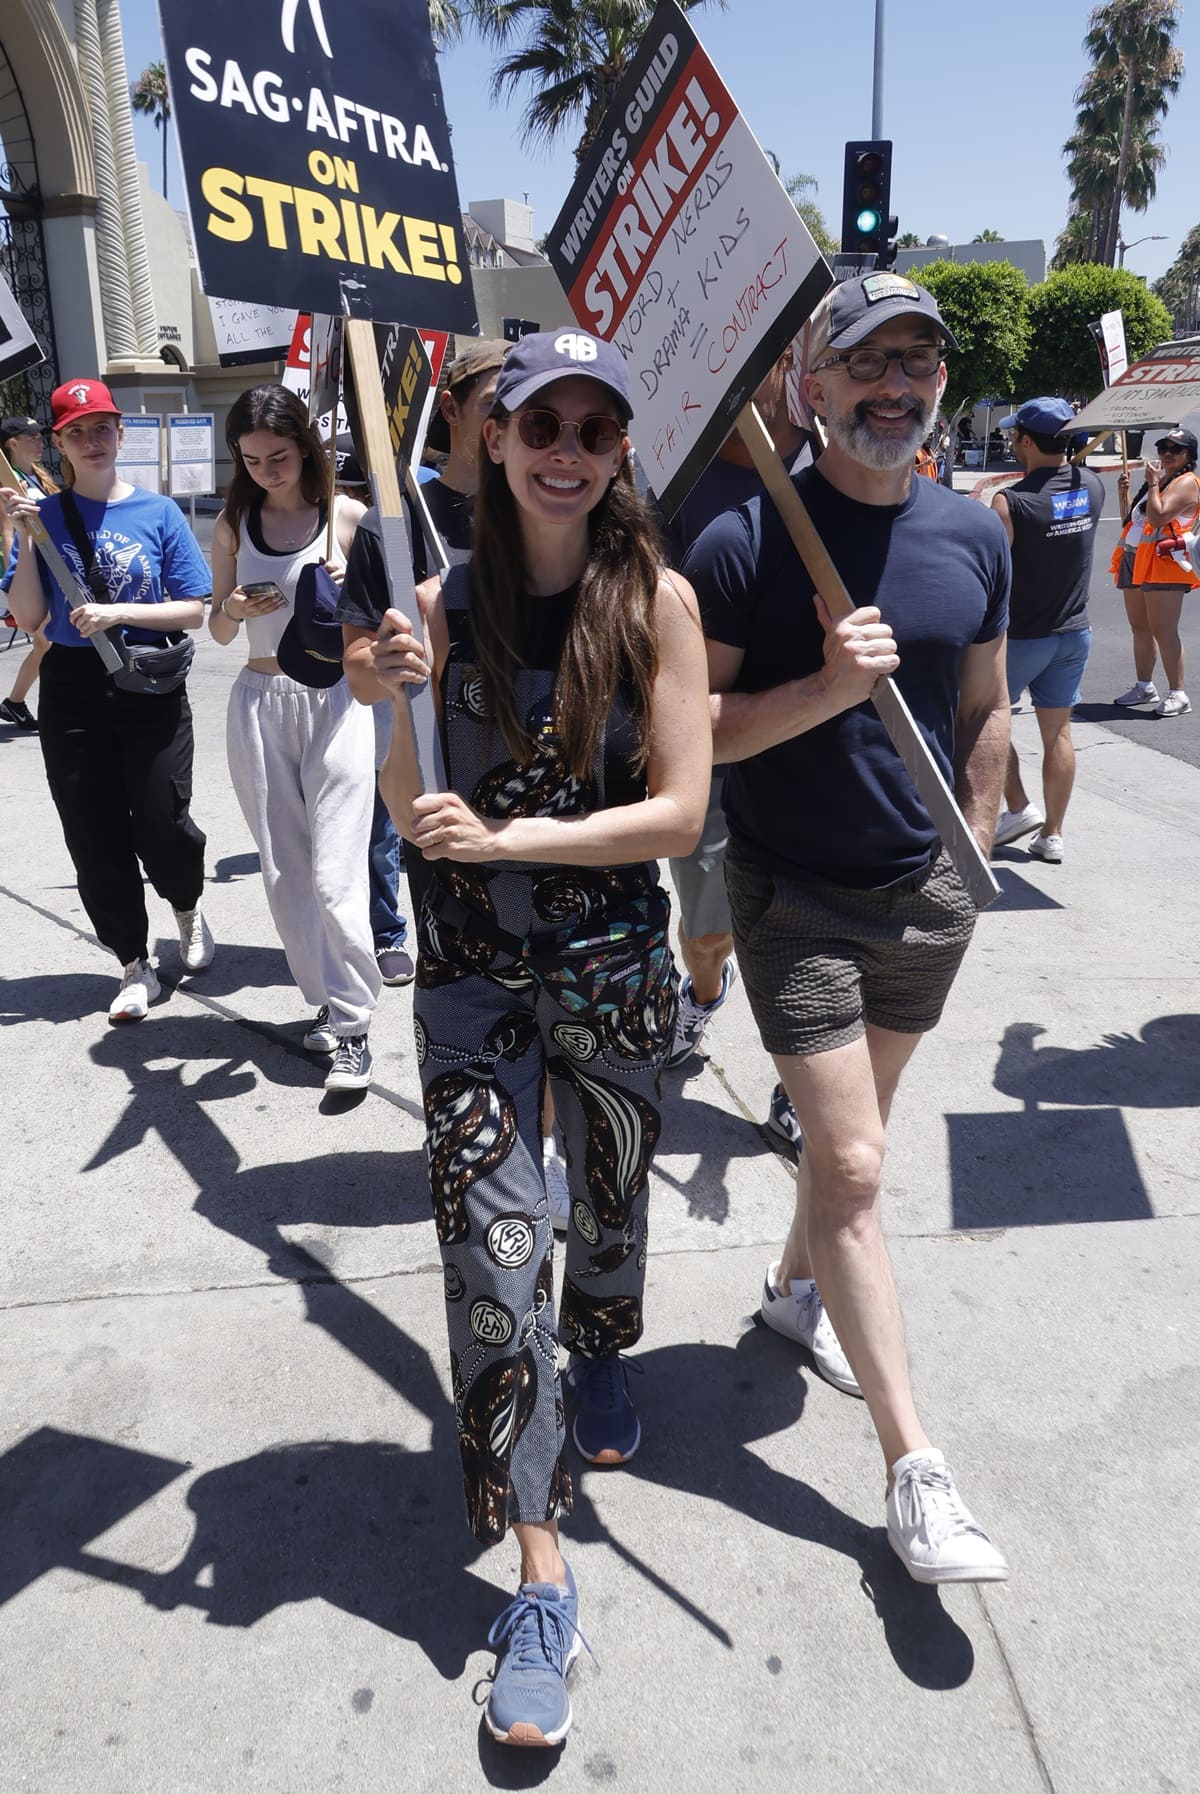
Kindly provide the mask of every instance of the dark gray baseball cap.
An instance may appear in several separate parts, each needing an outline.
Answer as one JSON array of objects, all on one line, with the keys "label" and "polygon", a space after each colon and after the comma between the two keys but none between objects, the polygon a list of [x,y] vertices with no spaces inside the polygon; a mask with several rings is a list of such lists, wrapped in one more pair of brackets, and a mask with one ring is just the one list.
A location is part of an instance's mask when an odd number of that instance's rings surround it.
[{"label": "dark gray baseball cap", "polygon": [[833,287],[814,312],[809,329],[808,368],[811,372],[828,351],[839,351],[856,347],[879,326],[898,317],[910,316],[930,319],[949,348],[958,349],[958,343],[941,316],[933,295],[903,274],[880,270],[846,280]]}]

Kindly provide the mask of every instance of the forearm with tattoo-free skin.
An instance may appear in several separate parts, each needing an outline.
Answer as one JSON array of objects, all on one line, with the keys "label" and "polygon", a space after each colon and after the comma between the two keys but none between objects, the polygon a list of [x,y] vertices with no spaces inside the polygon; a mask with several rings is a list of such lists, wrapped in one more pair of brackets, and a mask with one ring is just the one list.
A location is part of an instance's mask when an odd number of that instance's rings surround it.
[{"label": "forearm with tattoo-free skin", "polygon": [[1005,636],[967,649],[960,668],[960,693],[955,735],[955,797],[983,852],[990,855],[1003,794],[1011,732],[1011,712],[1005,675]]}]

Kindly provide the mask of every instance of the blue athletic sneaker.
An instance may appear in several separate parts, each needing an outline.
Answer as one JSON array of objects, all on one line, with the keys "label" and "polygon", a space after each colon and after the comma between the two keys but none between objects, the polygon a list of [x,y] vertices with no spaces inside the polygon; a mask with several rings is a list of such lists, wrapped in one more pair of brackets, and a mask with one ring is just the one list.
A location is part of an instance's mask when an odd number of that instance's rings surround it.
[{"label": "blue athletic sneaker", "polygon": [[640,1443],[641,1428],[628,1388],[628,1370],[632,1368],[642,1375],[641,1367],[631,1362],[623,1362],[619,1353],[615,1352],[599,1358],[574,1357],[566,1381],[574,1396],[574,1415],[572,1433],[576,1447],[587,1461],[602,1465],[622,1464],[632,1458]]},{"label": "blue athletic sneaker", "polygon": [[500,1743],[522,1746],[547,1747],[560,1744],[570,1729],[573,1714],[565,1680],[584,1642],[577,1626],[577,1590],[570,1567],[566,1566],[567,1590],[548,1583],[523,1584],[489,1631],[488,1644],[500,1654],[484,1719],[492,1737]]},{"label": "blue athletic sneaker", "polygon": [[768,1117],[766,1123],[767,1130],[798,1154],[802,1149],[802,1136],[799,1122],[792,1104],[782,1084],[778,1082],[772,1093]]}]

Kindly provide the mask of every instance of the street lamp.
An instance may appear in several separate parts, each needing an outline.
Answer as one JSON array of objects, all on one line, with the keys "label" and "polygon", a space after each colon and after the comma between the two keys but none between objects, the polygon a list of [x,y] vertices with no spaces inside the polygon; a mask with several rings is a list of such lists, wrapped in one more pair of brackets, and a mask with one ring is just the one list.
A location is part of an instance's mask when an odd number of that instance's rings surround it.
[{"label": "street lamp", "polygon": [[1166,240],[1165,234],[1153,234],[1136,240],[1132,243],[1127,243],[1122,239],[1118,238],[1118,266],[1123,268],[1125,251],[1147,241],[1157,241]]}]

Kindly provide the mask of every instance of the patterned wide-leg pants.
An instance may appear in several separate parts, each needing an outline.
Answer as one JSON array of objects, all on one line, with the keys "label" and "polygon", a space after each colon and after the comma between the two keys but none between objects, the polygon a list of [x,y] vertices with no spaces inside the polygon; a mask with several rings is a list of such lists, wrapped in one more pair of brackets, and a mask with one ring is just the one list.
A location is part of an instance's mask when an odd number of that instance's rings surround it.
[{"label": "patterned wide-leg pants", "polygon": [[[648,1170],[660,1130],[659,1075],[673,1036],[676,990],[670,969],[632,1006],[584,1021],[562,1008],[522,966],[492,973],[469,972],[423,951],[413,1005],[427,1128],[427,1158],[435,1220],[443,1259],[453,1391],[470,1527],[484,1543],[500,1540],[511,1522],[542,1522],[572,1508],[557,1349],[594,1357],[631,1347],[641,1335],[647,1240]],[[544,1080],[549,1075],[564,1139],[572,1204],[559,1328],[555,1328],[552,1277],[553,1240],[543,1173],[541,1120]]]}]

